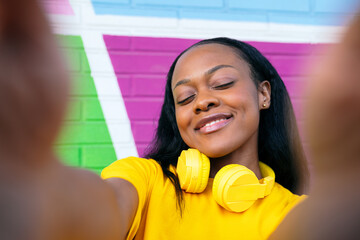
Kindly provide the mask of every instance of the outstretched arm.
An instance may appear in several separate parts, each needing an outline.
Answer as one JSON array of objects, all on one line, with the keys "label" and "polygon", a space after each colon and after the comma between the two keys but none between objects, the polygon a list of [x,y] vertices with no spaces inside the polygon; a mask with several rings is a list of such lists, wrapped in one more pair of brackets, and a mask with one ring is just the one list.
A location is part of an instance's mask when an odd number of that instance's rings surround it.
[{"label": "outstretched arm", "polygon": [[357,16],[345,33],[343,40],[332,48],[328,55],[316,66],[315,73],[311,79],[307,107],[306,125],[312,160],[314,168],[314,183],[308,199],[292,211],[284,220],[270,239],[354,239],[360,236],[360,230],[358,223],[360,216],[360,191],[358,185],[360,169],[360,15]]},{"label": "outstretched arm", "polygon": [[68,77],[62,65],[53,35],[37,0],[0,0],[0,197],[0,235],[2,239],[20,239],[53,240],[58,239],[99,240],[125,239],[135,211],[137,207],[137,193],[130,183],[119,179],[111,179],[104,182],[100,177],[89,171],[65,167],[54,157],[53,148],[66,109],[67,87]]},{"label": "outstretched arm", "polygon": [[116,194],[117,205],[119,209],[121,221],[122,225],[118,227],[120,227],[124,240],[131,226],[134,219],[139,202],[137,191],[133,185],[127,181],[119,178],[110,178],[105,180],[108,184],[112,187]]}]

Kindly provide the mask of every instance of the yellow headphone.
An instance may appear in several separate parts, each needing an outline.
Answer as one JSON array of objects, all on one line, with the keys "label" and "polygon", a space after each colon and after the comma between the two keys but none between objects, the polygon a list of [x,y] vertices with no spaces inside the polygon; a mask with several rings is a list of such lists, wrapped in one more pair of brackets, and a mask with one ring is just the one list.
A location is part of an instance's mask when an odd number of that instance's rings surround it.
[{"label": "yellow headphone", "polygon": [[[270,194],[275,182],[275,174],[273,170],[264,163],[259,163],[261,172],[264,178],[260,180],[258,180],[255,174],[249,169],[244,166],[237,164],[231,164],[224,167],[217,173],[214,179],[212,191],[213,192],[213,196],[217,203],[226,209],[233,212],[242,212],[250,208],[257,199],[262,198]],[[181,188],[187,192],[194,193],[199,193],[204,191],[207,185],[210,171],[210,162],[208,157],[200,152],[196,149],[183,150],[178,159],[177,168],[177,172],[180,182]]]}]

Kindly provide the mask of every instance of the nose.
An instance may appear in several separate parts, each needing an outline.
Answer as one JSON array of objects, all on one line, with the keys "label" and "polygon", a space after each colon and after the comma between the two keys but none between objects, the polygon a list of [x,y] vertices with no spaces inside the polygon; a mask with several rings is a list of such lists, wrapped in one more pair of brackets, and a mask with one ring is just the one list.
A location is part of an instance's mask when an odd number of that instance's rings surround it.
[{"label": "nose", "polygon": [[219,106],[220,102],[220,101],[215,95],[210,93],[211,92],[205,91],[207,92],[198,92],[195,102],[194,107],[194,111],[195,113],[199,113],[203,111],[207,111],[214,107],[215,107]]}]

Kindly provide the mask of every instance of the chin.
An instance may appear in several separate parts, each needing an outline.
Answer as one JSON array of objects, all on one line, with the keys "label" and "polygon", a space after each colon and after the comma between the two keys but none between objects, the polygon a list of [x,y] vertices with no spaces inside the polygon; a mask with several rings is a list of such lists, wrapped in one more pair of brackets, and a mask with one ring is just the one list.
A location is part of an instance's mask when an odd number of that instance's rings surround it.
[{"label": "chin", "polygon": [[232,151],[224,147],[220,147],[208,148],[210,147],[203,148],[199,147],[201,148],[197,149],[208,157],[211,158],[219,158],[227,155],[231,153]]}]

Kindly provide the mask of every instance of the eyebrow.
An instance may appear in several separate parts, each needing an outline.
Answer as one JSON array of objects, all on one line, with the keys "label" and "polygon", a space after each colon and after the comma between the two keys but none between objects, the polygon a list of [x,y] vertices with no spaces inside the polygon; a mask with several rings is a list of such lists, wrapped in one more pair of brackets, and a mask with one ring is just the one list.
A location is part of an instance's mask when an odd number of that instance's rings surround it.
[{"label": "eyebrow", "polygon": [[[218,65],[206,71],[204,75],[210,75],[217,71],[218,70],[224,68],[234,68],[233,66],[229,65],[221,64],[223,65]],[[179,81],[175,84],[175,85],[173,89],[173,90],[180,85],[186,84],[186,83],[190,82],[190,79],[183,79]]]}]

